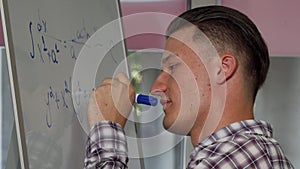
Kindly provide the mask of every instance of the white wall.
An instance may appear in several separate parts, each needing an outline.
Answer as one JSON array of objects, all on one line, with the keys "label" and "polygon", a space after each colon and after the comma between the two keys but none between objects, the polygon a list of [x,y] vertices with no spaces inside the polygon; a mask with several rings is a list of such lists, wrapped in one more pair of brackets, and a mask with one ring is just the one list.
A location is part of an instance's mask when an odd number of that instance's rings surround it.
[{"label": "white wall", "polygon": [[292,162],[295,168],[300,168],[300,163],[299,159],[300,153],[300,145],[299,147],[300,133],[299,131],[300,125],[299,121],[300,117],[300,75],[300,57],[271,57],[271,63],[269,73],[266,82],[258,94],[256,102],[255,111],[256,119],[261,119],[270,122],[273,127],[273,134],[275,139],[279,142],[287,156]]}]

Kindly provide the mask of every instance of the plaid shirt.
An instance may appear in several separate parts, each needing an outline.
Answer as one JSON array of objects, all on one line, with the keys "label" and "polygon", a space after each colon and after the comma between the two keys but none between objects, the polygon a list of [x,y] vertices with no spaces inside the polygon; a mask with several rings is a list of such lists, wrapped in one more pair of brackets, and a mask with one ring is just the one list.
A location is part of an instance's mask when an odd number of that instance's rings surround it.
[{"label": "plaid shirt", "polygon": [[127,148],[127,144],[126,139],[123,128],[118,124],[108,121],[98,122],[91,130],[87,142],[85,164],[85,169],[95,168],[104,169],[126,169],[128,161]]},{"label": "plaid shirt", "polygon": [[271,125],[263,121],[251,120],[245,120],[247,121],[236,122],[214,133],[200,143],[197,146],[190,156],[191,160],[188,166],[189,169],[199,168],[212,169],[229,168],[242,169],[289,169],[293,167],[289,160],[285,156],[278,142],[272,138],[272,130]]},{"label": "plaid shirt", "polygon": [[[188,165],[187,169],[224,169],[229,169],[233,168],[238,169],[244,168],[251,169],[266,169],[270,168],[279,169],[288,169],[293,167],[289,160],[285,156],[279,144],[272,137],[272,130],[271,125],[263,121],[248,120],[234,123],[216,132],[198,144],[198,145],[192,153],[190,157],[191,159]],[[87,150],[85,162],[85,168],[91,168],[91,167],[107,169],[122,169],[127,168],[128,159],[127,154],[127,148],[125,135],[123,129],[117,124],[110,122],[99,122],[92,129],[87,142]]]}]

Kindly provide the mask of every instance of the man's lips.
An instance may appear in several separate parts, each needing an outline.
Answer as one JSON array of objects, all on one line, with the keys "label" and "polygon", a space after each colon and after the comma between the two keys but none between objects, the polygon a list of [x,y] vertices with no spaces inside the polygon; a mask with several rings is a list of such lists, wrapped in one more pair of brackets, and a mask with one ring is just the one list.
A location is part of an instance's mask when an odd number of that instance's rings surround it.
[{"label": "man's lips", "polygon": [[160,103],[164,106],[169,103],[171,103],[171,100],[165,99],[160,99]]}]

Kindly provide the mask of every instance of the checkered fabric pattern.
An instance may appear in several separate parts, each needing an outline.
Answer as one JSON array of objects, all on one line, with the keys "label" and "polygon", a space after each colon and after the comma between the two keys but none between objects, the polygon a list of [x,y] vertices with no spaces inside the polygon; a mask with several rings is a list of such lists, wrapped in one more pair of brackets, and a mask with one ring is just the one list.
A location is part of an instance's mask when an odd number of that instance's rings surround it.
[{"label": "checkered fabric pattern", "polygon": [[[272,130],[271,125],[263,121],[251,120],[242,121],[234,123],[214,133],[200,143],[191,154],[190,159],[187,169],[271,169],[289,169],[294,167],[286,157],[277,141],[272,138]],[[85,162],[85,169],[90,168],[113,169],[123,169],[127,168],[128,159],[127,152],[127,145],[124,131],[121,126],[112,122],[99,122],[91,130],[87,143],[87,150]]]},{"label": "checkered fabric pattern", "polygon": [[128,161],[126,136],[125,136],[124,131],[120,125],[109,121],[98,122],[91,130],[87,142],[85,164],[85,169],[95,168],[104,169],[126,169]]},{"label": "checkered fabric pattern", "polygon": [[191,160],[188,165],[188,169],[237,169],[290,169],[294,167],[286,157],[277,141],[272,138],[272,130],[271,125],[263,121],[247,120],[246,121],[236,122],[216,132],[200,143],[197,146],[190,156]]}]

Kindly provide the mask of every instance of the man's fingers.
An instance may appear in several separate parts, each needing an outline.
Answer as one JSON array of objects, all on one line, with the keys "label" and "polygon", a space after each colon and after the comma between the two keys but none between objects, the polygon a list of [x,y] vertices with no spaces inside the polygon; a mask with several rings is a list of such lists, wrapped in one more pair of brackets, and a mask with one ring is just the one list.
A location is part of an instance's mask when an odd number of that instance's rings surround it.
[{"label": "man's fingers", "polygon": [[101,87],[102,86],[112,86],[116,87],[120,84],[123,84],[121,83],[116,79],[106,78],[102,81]]},{"label": "man's fingers", "polygon": [[112,84],[110,83],[112,83],[112,79],[110,78],[106,78],[102,81],[102,85]]},{"label": "man's fingers", "polygon": [[116,79],[122,83],[128,85],[130,84],[130,80],[129,80],[127,75],[125,73],[121,72],[119,73],[115,76],[115,80]]},{"label": "man's fingers", "polygon": [[132,85],[130,80],[129,80],[127,75],[125,73],[121,72],[119,73],[115,76],[115,80],[116,79],[121,83],[126,86],[126,89],[127,87],[129,93],[127,94],[129,94],[128,97],[129,95],[128,99],[130,100],[131,104],[132,105],[134,101],[135,95],[135,93],[133,85]]},{"label": "man's fingers", "polygon": [[[103,80],[101,85],[94,90],[96,91],[92,93],[95,96],[90,98],[89,110],[88,112],[89,116],[88,118],[90,126],[96,123],[96,122],[106,120],[115,122],[120,124],[124,127],[126,123],[128,115],[131,111],[132,107],[132,103],[134,102],[135,95],[133,87],[130,82],[125,73],[119,73],[113,78],[107,78]],[[129,93],[128,91],[129,88]]]},{"label": "man's fingers", "polygon": [[130,83],[130,81],[125,73],[121,72],[119,74],[118,72],[114,79],[110,78],[106,78],[103,80],[101,85],[104,86],[110,84],[108,85],[112,85],[115,86],[121,84],[119,83],[126,85],[127,87]]}]

